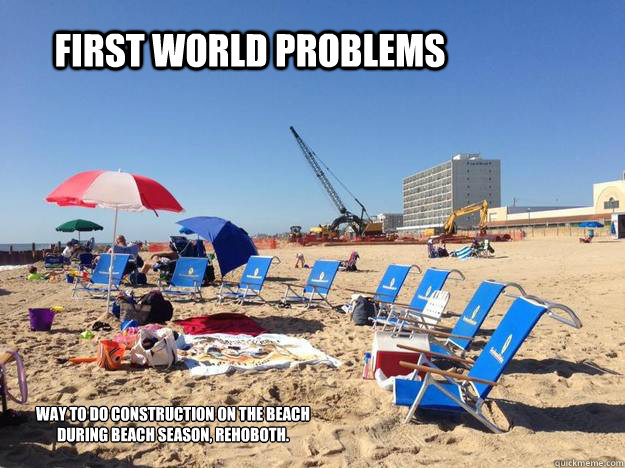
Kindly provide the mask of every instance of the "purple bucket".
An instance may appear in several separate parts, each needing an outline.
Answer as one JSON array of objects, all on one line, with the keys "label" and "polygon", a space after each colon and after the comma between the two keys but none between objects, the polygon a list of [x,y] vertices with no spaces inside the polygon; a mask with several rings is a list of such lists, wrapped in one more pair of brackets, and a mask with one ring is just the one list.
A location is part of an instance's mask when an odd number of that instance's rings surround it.
[{"label": "purple bucket", "polygon": [[32,331],[50,331],[54,318],[55,314],[51,309],[47,308],[29,308],[30,326]]}]

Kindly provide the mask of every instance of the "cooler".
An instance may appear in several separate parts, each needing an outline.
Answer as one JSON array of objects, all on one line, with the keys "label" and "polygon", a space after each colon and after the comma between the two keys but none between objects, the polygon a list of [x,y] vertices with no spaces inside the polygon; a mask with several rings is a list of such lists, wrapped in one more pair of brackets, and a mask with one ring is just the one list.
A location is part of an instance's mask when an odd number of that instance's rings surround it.
[{"label": "cooler", "polygon": [[409,374],[412,370],[400,366],[399,361],[404,361],[416,364],[419,358],[420,353],[405,350],[397,347],[398,344],[429,350],[429,342],[428,335],[424,334],[417,335],[411,338],[393,336],[388,332],[375,332],[374,337],[371,355],[373,360],[372,367],[374,371],[380,368],[386,377]]}]

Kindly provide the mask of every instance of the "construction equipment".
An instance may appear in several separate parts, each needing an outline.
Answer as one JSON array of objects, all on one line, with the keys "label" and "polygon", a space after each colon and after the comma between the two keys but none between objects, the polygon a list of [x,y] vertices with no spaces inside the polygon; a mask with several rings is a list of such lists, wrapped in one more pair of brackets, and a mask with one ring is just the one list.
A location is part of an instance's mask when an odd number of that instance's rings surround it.
[{"label": "construction equipment", "polygon": [[[291,125],[290,130],[309,164],[333,203],[341,214],[326,228],[329,232],[337,233],[340,225],[346,224],[352,228],[356,235],[361,236],[365,233],[366,228],[370,221],[370,218],[364,206],[331,171],[302,139]],[[349,211],[346,207],[320,165],[325,167],[340,184],[354,199],[361,209],[361,215],[359,216]],[[326,229],[320,227],[320,234],[324,236]]]},{"label": "construction equipment", "polygon": [[483,200],[482,202],[469,205],[452,212],[444,224],[443,228],[445,236],[446,235],[456,234],[456,219],[459,217],[471,214],[480,211],[480,222],[479,226],[481,235],[485,233],[486,227],[488,208],[489,206],[487,201]]}]

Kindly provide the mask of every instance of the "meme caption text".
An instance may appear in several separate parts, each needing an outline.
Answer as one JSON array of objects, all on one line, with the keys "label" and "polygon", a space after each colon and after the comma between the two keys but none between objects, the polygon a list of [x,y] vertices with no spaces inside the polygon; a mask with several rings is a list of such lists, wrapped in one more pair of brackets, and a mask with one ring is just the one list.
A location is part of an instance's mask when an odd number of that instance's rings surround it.
[{"label": "meme caption text", "polygon": [[309,31],[279,31],[274,33],[272,40],[262,31],[235,32],[212,31],[153,31],[149,33],[142,31],[55,31],[52,40],[52,58],[54,69],[63,70],[69,67],[75,70],[120,70],[126,68],[133,70],[142,69],[144,62],[144,46],[148,44],[149,54],[153,68],[159,70],[204,70],[264,70],[271,63],[276,70],[285,70],[291,63],[297,70],[332,70],[336,69],[351,70],[362,69],[371,70],[426,69],[435,71],[443,69],[447,63],[447,38],[442,31],[394,31],[366,32],[346,31],[341,32],[327,31],[316,33]]},{"label": "meme caption text", "polygon": [[[36,406],[37,421],[58,423],[56,436],[57,442],[79,443],[90,442],[148,443],[152,442],[167,443],[189,442],[210,443],[289,443],[287,428],[280,424],[295,422],[309,422],[311,417],[310,407],[305,406],[114,406]],[[220,423],[269,423],[274,425],[249,426],[220,425]],[[92,423],[127,423],[130,425],[97,426]],[[90,426],[70,425],[74,423],[88,423]],[[187,423],[198,423],[211,425],[187,425]]]}]

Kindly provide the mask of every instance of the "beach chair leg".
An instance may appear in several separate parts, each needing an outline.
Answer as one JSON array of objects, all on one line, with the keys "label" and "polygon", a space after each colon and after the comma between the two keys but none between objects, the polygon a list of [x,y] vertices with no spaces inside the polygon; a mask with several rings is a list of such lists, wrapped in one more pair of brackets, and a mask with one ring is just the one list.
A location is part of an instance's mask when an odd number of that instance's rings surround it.
[{"label": "beach chair leg", "polygon": [[427,373],[425,377],[422,384],[421,388],[409,410],[407,415],[403,423],[409,423],[412,419],[421,401],[424,396],[428,386],[429,386],[431,379],[431,374]]}]

